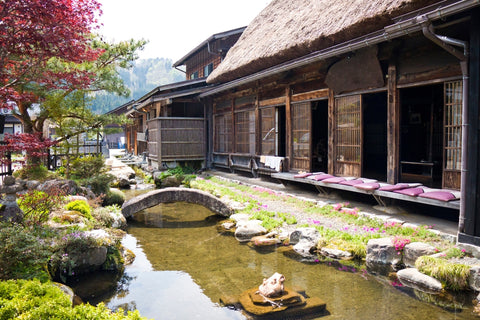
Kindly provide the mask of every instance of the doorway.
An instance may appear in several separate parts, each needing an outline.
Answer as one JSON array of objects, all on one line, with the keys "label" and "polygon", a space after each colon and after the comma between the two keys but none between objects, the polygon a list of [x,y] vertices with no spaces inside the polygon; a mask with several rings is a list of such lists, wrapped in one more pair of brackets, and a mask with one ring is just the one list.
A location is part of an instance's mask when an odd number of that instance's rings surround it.
[{"label": "doorway", "polygon": [[441,187],[442,182],[443,144],[443,125],[444,83],[431,85],[400,89],[401,112],[400,165],[400,178],[402,182],[415,182],[422,183],[427,186],[436,187]]},{"label": "doorway", "polygon": [[379,92],[381,93],[365,94],[362,97],[363,101],[363,152],[362,175],[365,177],[383,181],[387,180],[387,98],[387,92]]},{"label": "doorway", "polygon": [[312,102],[312,172],[328,172],[328,100],[321,100]]}]

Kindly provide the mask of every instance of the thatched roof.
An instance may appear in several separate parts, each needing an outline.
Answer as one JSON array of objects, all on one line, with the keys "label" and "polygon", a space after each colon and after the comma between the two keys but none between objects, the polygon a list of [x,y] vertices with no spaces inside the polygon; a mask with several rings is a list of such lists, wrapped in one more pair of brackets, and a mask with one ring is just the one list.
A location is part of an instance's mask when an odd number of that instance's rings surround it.
[{"label": "thatched roof", "polygon": [[212,73],[206,81],[210,83],[227,82],[308,54],[380,29],[393,23],[392,18],[440,1],[436,0],[314,0],[273,0],[270,4],[251,22],[235,45],[230,49],[225,59]]}]

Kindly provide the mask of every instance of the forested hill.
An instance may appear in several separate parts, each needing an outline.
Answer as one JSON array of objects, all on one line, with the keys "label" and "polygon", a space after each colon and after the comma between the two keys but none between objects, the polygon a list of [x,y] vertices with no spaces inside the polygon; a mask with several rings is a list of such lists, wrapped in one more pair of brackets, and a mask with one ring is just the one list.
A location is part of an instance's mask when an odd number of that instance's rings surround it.
[{"label": "forested hill", "polygon": [[171,59],[161,58],[153,58],[149,59],[143,59],[137,60],[132,68],[128,70],[120,69],[119,73],[124,82],[131,92],[131,96],[127,98],[102,92],[96,93],[93,98],[91,110],[98,114],[103,114],[133,99],[138,99],[156,87],[163,85],[185,80],[185,74],[173,68]]}]

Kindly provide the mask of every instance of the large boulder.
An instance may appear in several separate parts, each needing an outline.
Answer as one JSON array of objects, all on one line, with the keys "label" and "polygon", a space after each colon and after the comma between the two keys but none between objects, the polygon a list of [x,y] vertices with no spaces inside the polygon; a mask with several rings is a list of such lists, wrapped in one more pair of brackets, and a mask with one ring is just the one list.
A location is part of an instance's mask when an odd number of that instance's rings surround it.
[{"label": "large boulder", "polygon": [[367,266],[372,265],[390,265],[394,267],[399,266],[402,262],[402,257],[401,252],[396,250],[394,244],[390,238],[380,238],[376,239],[370,239],[367,244],[367,249],[366,260]]},{"label": "large boulder", "polygon": [[404,264],[408,267],[415,267],[415,263],[418,258],[422,256],[434,254],[436,252],[436,248],[428,244],[421,242],[413,242],[406,245],[405,244],[404,251],[404,255],[403,260]]},{"label": "large boulder", "polygon": [[438,293],[442,290],[442,286],[441,282],[434,278],[424,274],[420,272],[414,268],[407,268],[401,270],[397,272],[397,276],[400,282],[404,285],[415,289],[423,292],[432,293]]},{"label": "large boulder", "polygon": [[314,228],[299,228],[294,231],[290,234],[290,238],[289,240],[290,244],[294,244],[293,249],[294,251],[304,257],[313,257],[313,252],[316,248],[318,242],[320,238],[320,234],[318,230]]},{"label": "large boulder", "polygon": [[268,231],[261,225],[263,221],[257,220],[242,220],[237,223],[235,233],[235,238],[240,242],[246,242],[250,241],[253,237],[265,234]]}]

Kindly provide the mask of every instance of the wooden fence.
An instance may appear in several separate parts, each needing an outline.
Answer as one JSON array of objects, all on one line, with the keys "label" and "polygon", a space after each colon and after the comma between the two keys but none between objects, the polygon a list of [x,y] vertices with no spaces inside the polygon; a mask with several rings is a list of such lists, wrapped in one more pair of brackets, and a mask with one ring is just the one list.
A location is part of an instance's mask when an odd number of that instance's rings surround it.
[{"label": "wooden fence", "polygon": [[158,163],[175,161],[201,160],[205,159],[205,123],[203,118],[185,118],[161,117],[153,119],[148,122],[149,133],[148,138],[148,156],[150,160]]}]

